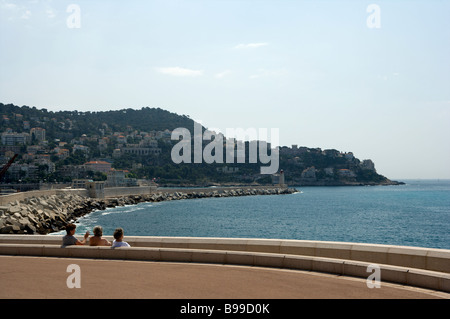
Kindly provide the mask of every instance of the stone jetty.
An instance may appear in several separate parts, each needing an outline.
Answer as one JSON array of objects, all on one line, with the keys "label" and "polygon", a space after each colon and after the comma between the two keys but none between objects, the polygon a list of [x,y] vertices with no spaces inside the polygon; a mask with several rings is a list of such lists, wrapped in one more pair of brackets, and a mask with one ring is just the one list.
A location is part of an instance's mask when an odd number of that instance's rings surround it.
[{"label": "stone jetty", "polygon": [[215,190],[213,189],[207,191],[191,189],[187,190],[170,192],[166,190],[144,195],[132,195],[109,198],[91,198],[69,193],[65,194],[46,195],[38,197],[34,196],[18,201],[18,200],[11,202],[4,206],[0,206],[0,234],[46,234],[62,230],[64,226],[95,210],[102,210],[119,206],[132,205],[144,202],[155,202],[198,198],[219,197],[247,196],[258,195],[273,195],[290,194],[298,191],[291,188],[282,188],[274,187],[272,188],[236,188]]}]

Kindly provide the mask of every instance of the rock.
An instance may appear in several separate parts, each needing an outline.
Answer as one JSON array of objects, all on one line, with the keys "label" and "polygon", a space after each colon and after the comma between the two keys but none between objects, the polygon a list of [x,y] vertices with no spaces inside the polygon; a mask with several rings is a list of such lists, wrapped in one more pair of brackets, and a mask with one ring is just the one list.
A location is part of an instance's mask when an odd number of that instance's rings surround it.
[{"label": "rock", "polygon": [[22,207],[21,211],[20,212],[21,216],[25,217],[29,215],[30,212],[27,207]]},{"label": "rock", "polygon": [[44,199],[40,199],[42,200],[39,200],[39,204],[43,206],[43,207],[48,206],[48,204]]},{"label": "rock", "polygon": [[17,220],[20,225],[25,225],[30,224],[30,222],[28,218],[22,218]]},{"label": "rock", "polygon": [[20,206],[16,205],[12,206],[10,206],[9,211],[12,214],[20,212],[21,209]]},{"label": "rock", "polygon": [[3,234],[11,234],[13,231],[13,226],[11,225],[7,225],[5,226],[0,229],[0,233]]},{"label": "rock", "polygon": [[15,233],[20,233],[21,229],[22,228],[18,225],[14,225],[10,226],[12,227],[12,232]]},{"label": "rock", "polygon": [[27,218],[31,221],[30,222],[34,224],[35,225],[37,225],[39,223],[35,216],[31,215],[30,214]]},{"label": "rock", "polygon": [[0,206],[0,216],[5,216],[9,210],[9,206]]},{"label": "rock", "polygon": [[25,233],[32,234],[36,233],[37,229],[36,231],[36,227],[30,224],[26,224],[28,225],[25,225],[25,229],[23,229],[27,232]]}]

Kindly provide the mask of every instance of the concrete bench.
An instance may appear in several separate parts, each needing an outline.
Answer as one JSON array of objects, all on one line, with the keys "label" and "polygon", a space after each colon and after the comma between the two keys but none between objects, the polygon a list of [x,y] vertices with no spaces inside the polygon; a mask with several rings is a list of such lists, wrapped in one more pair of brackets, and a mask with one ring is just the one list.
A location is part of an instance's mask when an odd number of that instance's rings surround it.
[{"label": "concrete bench", "polygon": [[[296,240],[263,239],[243,238],[211,238],[189,237],[165,237],[143,236],[126,236],[125,240],[133,247],[176,248],[190,249],[235,251],[269,253],[288,255],[295,255],[350,260],[381,264],[448,273],[450,273],[450,250],[414,247],[371,244],[335,242]],[[41,244],[60,245],[62,240],[60,235],[0,235],[0,244]],[[103,236],[110,241],[114,240],[111,236]]]}]

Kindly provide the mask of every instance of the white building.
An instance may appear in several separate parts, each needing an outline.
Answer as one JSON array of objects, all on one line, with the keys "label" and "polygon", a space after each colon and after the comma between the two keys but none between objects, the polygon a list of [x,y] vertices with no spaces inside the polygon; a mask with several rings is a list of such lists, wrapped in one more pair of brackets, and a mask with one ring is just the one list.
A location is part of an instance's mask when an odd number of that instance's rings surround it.
[{"label": "white building", "polygon": [[27,144],[31,141],[30,134],[26,133],[5,132],[1,134],[1,140],[3,145],[11,146],[18,145],[23,145]]},{"label": "white building", "polygon": [[125,172],[121,170],[112,170],[107,172],[107,179],[105,183],[105,187],[121,187],[126,186],[125,177]]},{"label": "white building", "polygon": [[34,127],[36,128],[32,128],[30,131],[31,136],[35,138],[38,142],[42,142],[46,140],[46,130],[42,128],[38,127]]},{"label": "white building", "polygon": [[110,171],[111,171],[112,166],[111,163],[110,163],[103,161],[92,161],[85,163],[84,166],[87,171],[91,170],[92,171],[98,171],[106,173]]},{"label": "white building", "polygon": [[302,171],[301,176],[301,178],[306,179],[316,179],[316,171],[315,167],[310,167]]}]

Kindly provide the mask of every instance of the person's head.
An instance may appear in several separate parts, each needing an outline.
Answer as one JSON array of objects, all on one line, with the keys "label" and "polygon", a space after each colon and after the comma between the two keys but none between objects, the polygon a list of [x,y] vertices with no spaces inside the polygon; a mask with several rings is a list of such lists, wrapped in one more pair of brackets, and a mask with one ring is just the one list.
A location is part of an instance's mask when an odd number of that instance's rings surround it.
[{"label": "person's head", "polygon": [[66,224],[65,228],[67,235],[70,235],[74,233],[76,228],[76,225],[72,223],[71,223],[67,225]]},{"label": "person's head", "polygon": [[103,232],[103,230],[101,226],[95,226],[93,229],[94,236],[96,236],[101,237]]},{"label": "person's head", "polygon": [[123,238],[124,232],[122,228],[117,228],[114,232],[114,234],[113,235],[116,240],[121,240]]}]

